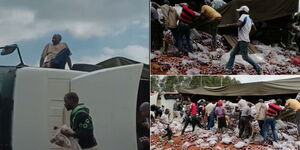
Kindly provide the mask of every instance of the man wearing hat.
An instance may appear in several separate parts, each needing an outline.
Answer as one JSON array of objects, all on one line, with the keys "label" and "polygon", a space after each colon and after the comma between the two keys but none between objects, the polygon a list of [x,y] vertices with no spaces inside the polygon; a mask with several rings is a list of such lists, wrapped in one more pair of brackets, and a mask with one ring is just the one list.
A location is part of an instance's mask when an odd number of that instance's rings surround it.
[{"label": "man wearing hat", "polygon": [[217,107],[215,109],[215,113],[217,117],[218,123],[218,128],[217,132],[222,133],[223,133],[223,129],[226,128],[227,128],[226,119],[225,120],[226,111],[224,107],[223,108],[223,104],[222,100],[219,100],[217,103]]},{"label": "man wearing hat", "polygon": [[240,50],[242,54],[242,58],[253,66],[257,73],[258,74],[262,74],[261,67],[260,69],[259,65],[254,62],[248,55],[248,44],[250,41],[250,40],[249,36],[252,26],[255,31],[256,29],[252,20],[249,15],[249,8],[246,6],[241,6],[240,8],[235,11],[238,11],[240,15],[240,17],[237,23],[229,24],[225,25],[225,27],[236,26],[238,27],[238,42],[233,49],[230,54],[230,57],[228,62],[226,66],[226,72],[230,73],[231,75],[232,71],[232,67],[234,63],[236,53],[237,55]]}]

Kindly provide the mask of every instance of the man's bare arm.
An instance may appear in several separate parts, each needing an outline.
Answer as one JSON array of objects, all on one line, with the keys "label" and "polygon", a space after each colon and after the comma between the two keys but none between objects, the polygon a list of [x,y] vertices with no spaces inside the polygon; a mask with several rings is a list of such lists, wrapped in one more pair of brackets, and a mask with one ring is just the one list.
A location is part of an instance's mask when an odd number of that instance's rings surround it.
[{"label": "man's bare arm", "polygon": [[253,23],[252,25],[253,31],[257,31],[257,29],[255,25]]},{"label": "man's bare arm", "polygon": [[68,57],[67,61],[70,71],[72,68],[72,63],[70,57]]},{"label": "man's bare arm", "polygon": [[238,20],[238,22],[231,24],[226,24],[225,27],[238,26],[240,26],[242,23],[242,21]]},{"label": "man's bare arm", "polygon": [[40,67],[42,67],[44,60],[44,59],[41,55],[40,62]]}]

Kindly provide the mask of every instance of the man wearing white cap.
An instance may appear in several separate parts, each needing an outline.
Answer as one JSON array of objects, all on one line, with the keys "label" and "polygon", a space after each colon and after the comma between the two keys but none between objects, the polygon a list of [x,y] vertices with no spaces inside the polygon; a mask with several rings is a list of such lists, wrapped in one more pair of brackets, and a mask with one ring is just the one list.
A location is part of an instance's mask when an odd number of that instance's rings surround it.
[{"label": "man wearing white cap", "polygon": [[231,52],[229,60],[226,66],[226,72],[231,73],[232,73],[232,68],[235,58],[235,56],[240,50],[242,54],[242,58],[253,66],[257,73],[258,74],[262,74],[261,71],[261,69],[258,64],[255,63],[248,55],[248,47],[247,49],[248,44],[250,41],[249,34],[251,30],[252,26],[255,31],[256,29],[249,15],[249,8],[246,6],[241,6],[237,11],[239,12],[240,16],[240,17],[237,23],[229,24],[226,25],[226,27],[233,26],[237,26],[238,28],[238,42],[235,46]]}]

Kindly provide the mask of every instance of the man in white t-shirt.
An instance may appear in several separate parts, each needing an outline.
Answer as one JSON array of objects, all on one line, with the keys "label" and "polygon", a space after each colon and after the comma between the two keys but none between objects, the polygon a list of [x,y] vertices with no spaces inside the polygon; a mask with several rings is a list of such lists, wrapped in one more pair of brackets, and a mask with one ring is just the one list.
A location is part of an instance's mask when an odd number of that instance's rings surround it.
[{"label": "man in white t-shirt", "polygon": [[208,115],[208,120],[207,129],[210,130],[210,127],[211,129],[214,125],[215,115],[214,111],[216,106],[216,104],[213,104],[211,101],[205,108],[206,112],[207,117]]},{"label": "man in white t-shirt", "polygon": [[164,113],[161,117],[160,119],[160,123],[163,124],[163,127],[167,133],[161,137],[159,137],[160,141],[163,141],[166,136],[168,137],[168,143],[173,143],[173,140],[171,139],[172,135],[172,131],[170,127],[169,126],[172,122],[173,121],[169,118],[170,116],[170,114],[169,109],[166,109]]},{"label": "man in white t-shirt", "polygon": [[252,26],[255,31],[256,29],[252,20],[249,15],[249,8],[246,6],[242,6],[236,10],[240,13],[240,17],[237,23],[229,24],[226,25],[226,27],[233,26],[237,26],[238,28],[238,42],[233,49],[230,54],[230,57],[228,62],[226,66],[226,72],[231,73],[232,73],[232,67],[234,63],[236,53],[237,54],[240,50],[242,54],[242,58],[253,66],[257,73],[258,74],[262,74],[261,67],[260,69],[259,65],[254,62],[248,55],[248,49],[247,47],[250,40],[249,36]]}]

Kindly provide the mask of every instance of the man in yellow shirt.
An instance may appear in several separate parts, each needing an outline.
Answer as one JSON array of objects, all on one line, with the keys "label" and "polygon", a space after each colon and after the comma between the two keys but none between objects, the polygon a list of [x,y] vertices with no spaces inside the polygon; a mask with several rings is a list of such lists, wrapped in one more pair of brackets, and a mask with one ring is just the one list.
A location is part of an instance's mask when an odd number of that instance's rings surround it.
[{"label": "man in yellow shirt", "polygon": [[300,140],[300,102],[296,99],[288,99],[285,104],[285,107],[288,108],[292,109],[295,113],[296,111],[296,122],[298,130],[298,140]]},{"label": "man in yellow shirt", "polygon": [[220,13],[219,13],[213,8],[207,5],[202,5],[200,6],[201,10],[201,16],[205,18],[207,20],[201,24],[204,25],[209,23],[210,25],[210,32],[212,36],[211,50],[214,51],[216,50],[216,37],[218,29],[218,25],[220,24],[222,17]]}]

